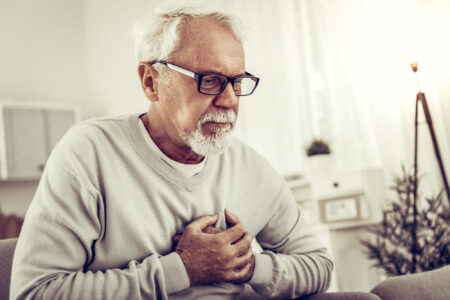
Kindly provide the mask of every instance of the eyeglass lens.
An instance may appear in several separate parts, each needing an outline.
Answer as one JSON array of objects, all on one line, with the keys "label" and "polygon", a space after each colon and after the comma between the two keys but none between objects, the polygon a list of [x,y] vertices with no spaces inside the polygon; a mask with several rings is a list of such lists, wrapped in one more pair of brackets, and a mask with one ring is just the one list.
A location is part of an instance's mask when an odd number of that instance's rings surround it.
[{"label": "eyeglass lens", "polygon": [[[204,93],[211,94],[216,94],[220,93],[227,83],[227,79],[225,76],[215,75],[204,75],[200,83],[200,91]],[[233,89],[236,95],[247,95],[251,93],[255,87],[256,83],[252,78],[248,78],[244,77],[245,78],[235,78],[233,85]]]}]

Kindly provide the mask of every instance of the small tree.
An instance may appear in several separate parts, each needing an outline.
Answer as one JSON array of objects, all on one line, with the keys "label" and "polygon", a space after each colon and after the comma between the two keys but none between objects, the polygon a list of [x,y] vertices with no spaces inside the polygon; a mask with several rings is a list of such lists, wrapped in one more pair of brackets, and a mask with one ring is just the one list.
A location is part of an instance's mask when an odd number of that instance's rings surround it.
[{"label": "small tree", "polygon": [[383,211],[383,219],[381,224],[374,226],[369,231],[376,235],[374,240],[363,240],[362,244],[367,248],[368,257],[375,260],[374,266],[383,269],[387,275],[400,275],[430,270],[450,264],[450,212],[443,207],[443,190],[436,196],[425,198],[425,201],[419,201],[419,197],[414,205],[414,190],[415,186],[414,175],[409,173],[403,167],[401,176],[394,177],[394,185],[390,188],[396,191],[398,199],[390,202],[392,208]]}]

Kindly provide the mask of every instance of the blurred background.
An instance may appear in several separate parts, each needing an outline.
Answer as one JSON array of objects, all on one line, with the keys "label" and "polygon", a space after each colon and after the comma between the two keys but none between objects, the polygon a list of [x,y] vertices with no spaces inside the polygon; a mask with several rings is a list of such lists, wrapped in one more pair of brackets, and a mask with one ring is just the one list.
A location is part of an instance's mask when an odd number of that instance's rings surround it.
[{"label": "blurred background", "polygon": [[[240,17],[246,27],[245,44],[247,70],[261,78],[260,85],[253,95],[242,99],[236,135],[260,152],[272,165],[290,181],[294,192],[306,199],[332,199],[359,192],[338,193],[331,191],[325,197],[321,183],[328,180],[333,184],[357,174],[351,186],[370,200],[358,200],[358,207],[368,205],[373,216],[381,215],[372,204],[366,187],[376,183],[378,207],[384,207],[393,175],[401,173],[402,164],[411,171],[414,157],[414,111],[418,85],[409,63],[419,62],[420,87],[426,94],[445,169],[450,172],[450,25],[450,0],[226,0],[214,0],[215,5]],[[140,89],[133,46],[133,25],[147,16],[160,1],[152,0],[116,1],[96,0],[0,0],[0,100],[12,107],[38,107],[45,102],[45,108],[73,107],[77,121],[105,115],[113,115],[147,111],[149,103]],[[4,176],[0,183],[0,211],[5,215],[23,216],[33,196],[39,180],[38,176],[24,177]],[[443,186],[428,129],[419,125],[419,173],[423,175],[419,192],[424,195],[437,194]],[[314,138],[324,139],[331,148],[332,160],[320,173],[305,151]],[[31,129],[34,125],[32,119],[24,119],[22,124]],[[377,170],[376,180],[367,174],[367,170]],[[2,151],[7,152],[6,139],[2,139]],[[344,251],[340,254],[350,258],[352,254]],[[425,123],[420,111],[419,124]],[[317,210],[310,218],[319,218]],[[341,289],[351,287],[341,282]],[[322,217],[319,226],[328,221]],[[364,219],[363,211],[356,219]],[[6,154],[2,154],[5,166]]]}]

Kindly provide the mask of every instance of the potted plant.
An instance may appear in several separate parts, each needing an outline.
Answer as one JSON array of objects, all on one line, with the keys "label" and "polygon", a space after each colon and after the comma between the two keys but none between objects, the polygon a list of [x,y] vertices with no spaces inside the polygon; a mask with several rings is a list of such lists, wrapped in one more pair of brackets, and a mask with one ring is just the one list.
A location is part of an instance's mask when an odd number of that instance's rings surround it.
[{"label": "potted plant", "polygon": [[306,154],[308,158],[309,162],[310,172],[313,177],[318,177],[322,176],[327,175],[335,171],[335,162],[332,153],[330,145],[328,142],[322,139],[314,138],[306,149]]},{"label": "potted plant", "polygon": [[369,232],[373,234],[372,238],[361,241],[367,251],[368,258],[374,260],[374,266],[382,270],[387,276],[401,275],[431,270],[450,264],[450,211],[444,207],[443,196],[443,191],[430,197],[417,198],[418,203],[414,203],[414,191],[417,187],[419,180],[415,182],[414,175],[403,167],[401,176],[394,177],[394,184],[391,188],[397,193],[398,199],[390,200],[390,209],[383,209],[383,220],[380,224],[370,228]]},{"label": "potted plant", "polygon": [[313,139],[309,146],[307,147],[306,151],[306,155],[309,157],[317,155],[330,154],[331,152],[331,150],[329,145],[330,144],[325,141],[321,139]]}]

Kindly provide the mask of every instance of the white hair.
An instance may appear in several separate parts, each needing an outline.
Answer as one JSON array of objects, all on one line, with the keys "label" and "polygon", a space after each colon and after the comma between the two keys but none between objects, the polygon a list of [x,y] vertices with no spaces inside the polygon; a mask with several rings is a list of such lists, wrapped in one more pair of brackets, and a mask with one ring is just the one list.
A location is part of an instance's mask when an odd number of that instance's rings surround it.
[{"label": "white hair", "polygon": [[178,27],[183,20],[188,17],[198,17],[209,16],[213,18],[230,29],[239,41],[242,43],[243,39],[242,33],[243,27],[239,19],[231,14],[223,12],[211,7],[211,1],[191,0],[179,0],[175,1],[166,1],[155,9],[152,17],[147,21],[140,22],[134,27],[135,39],[135,54],[138,62],[147,62],[158,59],[167,60],[176,47],[179,40],[179,32]]}]

